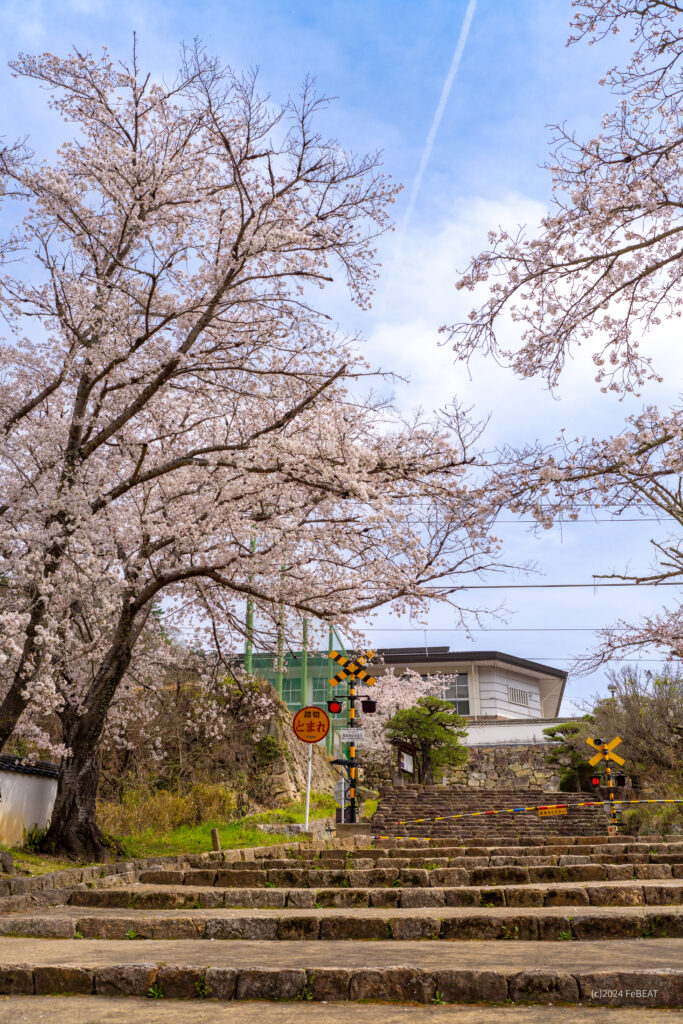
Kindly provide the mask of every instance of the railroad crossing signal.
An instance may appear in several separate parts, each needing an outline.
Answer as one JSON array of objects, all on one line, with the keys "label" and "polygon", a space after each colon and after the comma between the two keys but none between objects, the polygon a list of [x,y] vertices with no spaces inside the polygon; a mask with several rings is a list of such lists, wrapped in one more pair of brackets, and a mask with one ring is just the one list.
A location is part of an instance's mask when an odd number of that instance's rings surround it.
[{"label": "railroad crossing signal", "polygon": [[585,742],[598,752],[589,760],[589,765],[594,766],[604,759],[606,763],[606,771],[609,790],[609,805],[611,816],[611,824],[608,828],[608,834],[618,834],[618,816],[614,800],[615,794],[610,762],[614,761],[621,766],[625,763],[624,759],[614,753],[614,748],[622,742],[618,735],[609,742],[599,739],[587,738]]},{"label": "railroad crossing signal", "polygon": [[369,662],[375,655],[374,651],[370,650],[359,656],[354,660],[348,658],[336,651],[331,651],[328,657],[341,665],[343,669],[338,674],[329,680],[330,686],[334,686],[350,677],[354,677],[369,686],[373,686],[376,682],[375,678],[371,676],[364,670],[363,666]]},{"label": "railroad crossing signal", "polygon": [[[356,727],[356,713],[355,704],[359,696],[356,692],[356,679],[372,687],[376,681],[363,667],[376,656],[373,650],[366,651],[353,660],[334,650],[329,652],[329,658],[341,666],[341,671],[328,681],[332,687],[348,678],[348,693],[341,698],[349,700],[349,736],[343,734],[348,730],[342,732],[342,739],[349,743],[349,758],[343,762],[348,767],[349,777],[349,791],[350,819],[353,824],[357,822],[356,789],[357,783],[357,757],[355,740],[361,738],[355,734],[361,732]],[[376,711],[376,703],[366,698],[363,701],[363,710],[369,712]],[[330,708],[330,703],[337,704],[337,702],[327,702]]]},{"label": "railroad crossing signal", "polygon": [[607,761],[613,760],[620,765],[624,765],[625,761],[621,756],[614,754],[614,748],[619,745],[622,741],[620,737],[616,737],[608,743],[603,743],[590,738],[586,738],[586,743],[598,751],[589,761],[590,766],[594,766],[604,759]]}]

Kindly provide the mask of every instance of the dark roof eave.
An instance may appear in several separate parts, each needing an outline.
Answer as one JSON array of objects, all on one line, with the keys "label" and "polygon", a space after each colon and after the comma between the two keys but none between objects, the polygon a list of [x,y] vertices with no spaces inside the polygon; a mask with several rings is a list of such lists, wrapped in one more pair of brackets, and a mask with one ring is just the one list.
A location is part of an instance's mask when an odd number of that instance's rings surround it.
[{"label": "dark roof eave", "polygon": [[381,652],[385,664],[397,664],[413,662],[428,663],[448,662],[453,663],[472,663],[494,661],[522,668],[565,681],[568,675],[566,671],[526,659],[496,651],[481,651],[434,653],[411,654],[407,656],[402,652],[392,653],[391,648]]},{"label": "dark roof eave", "polygon": [[17,772],[23,774],[48,777],[58,779],[60,775],[60,766],[51,762],[41,761],[29,762],[24,758],[13,755],[4,754],[0,754],[0,771],[4,771]]}]

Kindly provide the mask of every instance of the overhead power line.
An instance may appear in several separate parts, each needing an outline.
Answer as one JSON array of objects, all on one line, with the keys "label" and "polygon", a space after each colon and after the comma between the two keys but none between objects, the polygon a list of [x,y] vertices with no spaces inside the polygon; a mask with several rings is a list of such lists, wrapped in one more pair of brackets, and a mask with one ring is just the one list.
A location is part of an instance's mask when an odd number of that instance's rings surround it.
[{"label": "overhead power line", "polygon": [[[385,627],[377,626],[375,627],[363,627],[363,632],[398,632],[419,633],[423,635],[427,633],[444,632],[448,633],[455,632],[473,633],[488,632],[498,633],[503,632],[596,632],[610,627],[601,626],[595,627],[480,627],[474,626],[470,628],[464,627]],[[619,627],[611,631],[626,631],[631,627]]]},{"label": "overhead power line", "polygon": [[[566,583],[492,584],[465,584],[457,586],[457,590],[473,590],[536,589],[564,589],[587,588],[591,589],[609,587],[644,587],[683,586],[683,581],[664,581],[660,582],[650,581],[637,582],[621,581],[619,582]],[[425,589],[435,592],[448,591],[454,588],[445,586],[433,586]]]}]

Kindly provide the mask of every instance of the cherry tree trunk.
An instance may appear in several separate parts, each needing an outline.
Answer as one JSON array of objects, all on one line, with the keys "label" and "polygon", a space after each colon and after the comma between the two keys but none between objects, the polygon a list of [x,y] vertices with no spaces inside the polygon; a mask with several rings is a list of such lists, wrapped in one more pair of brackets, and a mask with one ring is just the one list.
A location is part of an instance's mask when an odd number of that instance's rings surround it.
[{"label": "cherry tree trunk", "polygon": [[64,760],[49,828],[40,845],[42,851],[88,861],[104,861],[110,852],[96,823],[96,798],[99,779],[99,767],[97,761],[98,747],[112,699],[131,661],[133,620],[126,608],[121,615],[115,640],[106,656],[83,704],[87,712],[79,715],[76,708],[66,706],[61,713],[64,743],[70,750],[70,755]]},{"label": "cherry tree trunk", "polygon": [[101,834],[96,824],[95,805],[99,776],[97,761],[97,751],[95,747],[74,752],[64,763],[60,778],[50,826],[40,845],[43,851],[85,861],[104,861],[110,852],[103,842]]}]

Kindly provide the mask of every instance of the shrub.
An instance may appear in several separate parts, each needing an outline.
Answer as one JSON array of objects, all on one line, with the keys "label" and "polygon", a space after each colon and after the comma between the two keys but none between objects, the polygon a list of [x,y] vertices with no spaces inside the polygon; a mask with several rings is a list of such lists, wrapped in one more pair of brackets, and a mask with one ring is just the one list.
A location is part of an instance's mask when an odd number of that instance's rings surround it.
[{"label": "shrub", "polygon": [[683,834],[683,805],[679,804],[641,805],[623,813],[623,832],[629,835],[650,834],[666,836],[673,834]]},{"label": "shrub", "polygon": [[28,830],[24,829],[23,836],[22,849],[29,853],[36,853],[40,852],[40,845],[48,830],[48,826],[42,827],[35,824]]},{"label": "shrub", "polygon": [[103,831],[115,835],[125,835],[150,828],[160,831],[170,831],[181,826],[192,826],[208,822],[232,821],[236,815],[238,802],[236,793],[220,784],[196,783],[184,794],[161,790],[151,791],[138,788],[131,788],[124,791],[121,801],[98,801],[97,812],[98,825]]},{"label": "shrub", "polygon": [[259,763],[263,765],[269,765],[282,755],[282,749],[280,743],[276,737],[271,735],[265,735],[256,743],[255,748],[256,755]]}]

